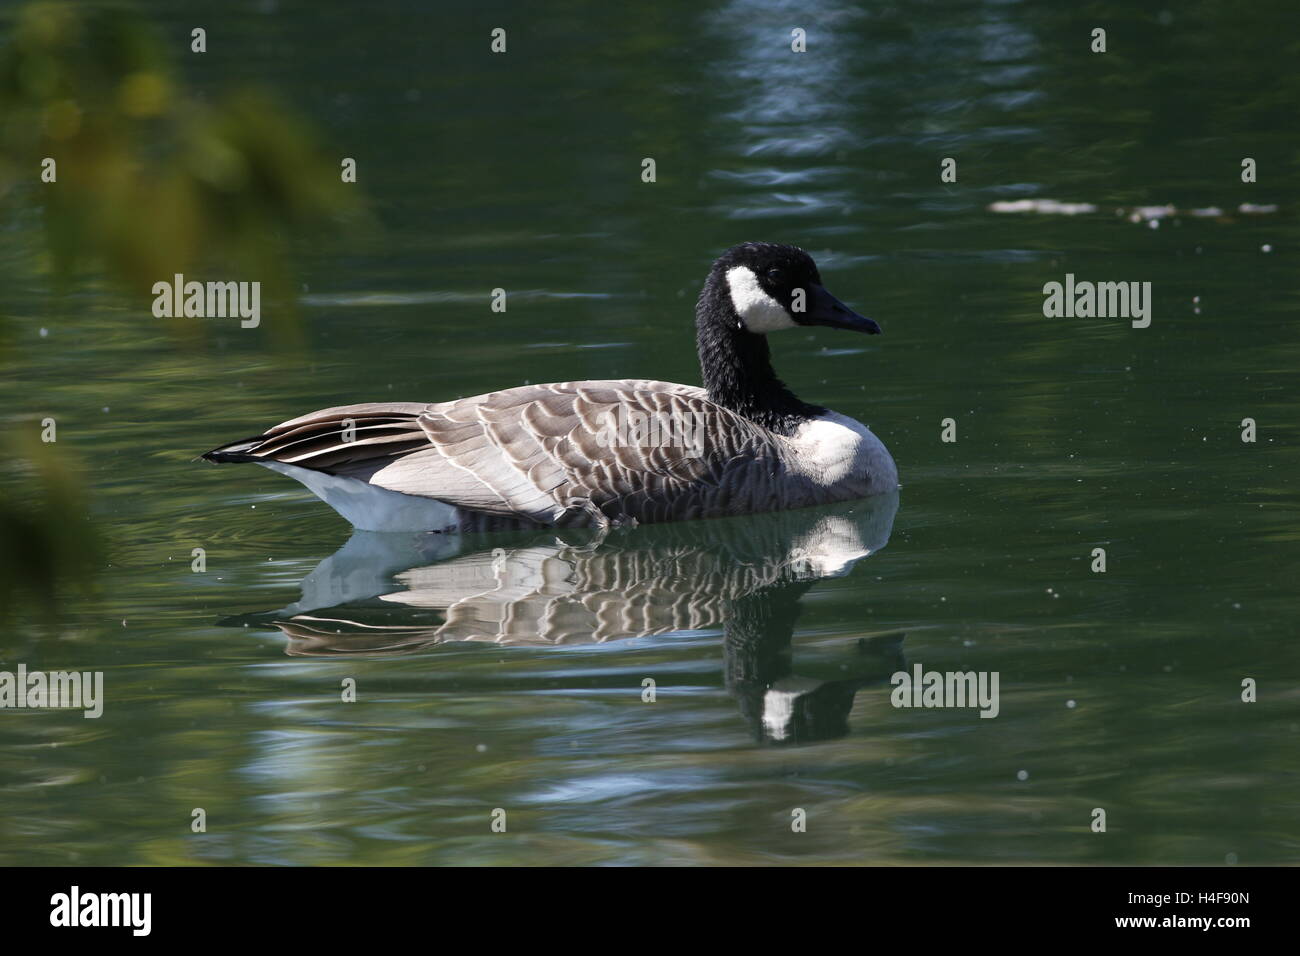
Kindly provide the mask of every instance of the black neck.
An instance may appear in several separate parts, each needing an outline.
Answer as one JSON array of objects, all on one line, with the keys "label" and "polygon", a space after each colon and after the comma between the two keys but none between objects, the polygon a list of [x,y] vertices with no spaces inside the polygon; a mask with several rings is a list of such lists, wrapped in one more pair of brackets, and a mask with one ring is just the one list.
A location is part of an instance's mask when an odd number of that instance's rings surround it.
[{"label": "black neck", "polygon": [[741,329],[723,278],[713,273],[705,285],[696,308],[697,346],[704,384],[710,399],[766,429],[784,435],[791,435],[804,421],[825,413],[825,409],[802,402],[780,380],[772,368],[767,337]]}]

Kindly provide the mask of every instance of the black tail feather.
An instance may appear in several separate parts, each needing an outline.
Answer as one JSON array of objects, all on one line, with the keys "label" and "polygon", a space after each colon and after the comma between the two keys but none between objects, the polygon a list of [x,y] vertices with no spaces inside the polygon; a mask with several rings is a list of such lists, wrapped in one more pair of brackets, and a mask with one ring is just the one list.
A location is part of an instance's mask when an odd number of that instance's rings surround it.
[{"label": "black tail feather", "polygon": [[200,456],[203,460],[215,463],[234,463],[254,461],[259,460],[251,453],[263,441],[265,436],[257,436],[250,438],[228,443],[205,453]]}]

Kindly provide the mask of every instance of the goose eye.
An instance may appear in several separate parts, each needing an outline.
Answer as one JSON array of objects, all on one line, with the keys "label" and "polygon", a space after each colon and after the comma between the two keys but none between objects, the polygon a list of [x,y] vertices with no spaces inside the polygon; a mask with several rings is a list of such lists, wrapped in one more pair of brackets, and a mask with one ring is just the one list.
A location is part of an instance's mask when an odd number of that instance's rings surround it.
[{"label": "goose eye", "polygon": [[783,277],[782,269],[774,267],[769,269],[766,274],[769,281],[774,284],[779,284]]}]

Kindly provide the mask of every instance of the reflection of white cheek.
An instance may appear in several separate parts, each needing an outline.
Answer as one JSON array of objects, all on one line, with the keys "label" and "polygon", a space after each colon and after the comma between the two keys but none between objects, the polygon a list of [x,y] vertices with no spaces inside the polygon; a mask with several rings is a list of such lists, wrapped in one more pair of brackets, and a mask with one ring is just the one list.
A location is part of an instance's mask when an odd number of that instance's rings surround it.
[{"label": "reflection of white cheek", "polygon": [[749,332],[764,333],[794,327],[795,323],[785,308],[762,289],[754,272],[747,267],[738,266],[728,270],[726,276],[733,305]]}]

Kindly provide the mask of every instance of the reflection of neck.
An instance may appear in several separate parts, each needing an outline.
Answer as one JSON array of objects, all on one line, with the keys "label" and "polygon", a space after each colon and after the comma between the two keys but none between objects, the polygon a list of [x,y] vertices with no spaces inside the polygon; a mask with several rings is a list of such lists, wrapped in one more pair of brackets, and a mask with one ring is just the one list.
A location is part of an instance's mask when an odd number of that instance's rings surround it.
[{"label": "reflection of neck", "polygon": [[815,581],[793,581],[767,586],[728,602],[724,632],[726,679],[727,685],[752,685],[763,688],[791,673],[791,645],[795,625],[801,609],[800,599]]},{"label": "reflection of neck", "polygon": [[750,333],[738,327],[739,320],[720,274],[714,272],[705,285],[696,308],[697,346],[704,384],[710,399],[762,427],[782,435],[791,435],[805,420],[825,413],[825,409],[802,402],[781,382],[772,368],[766,335]]}]

